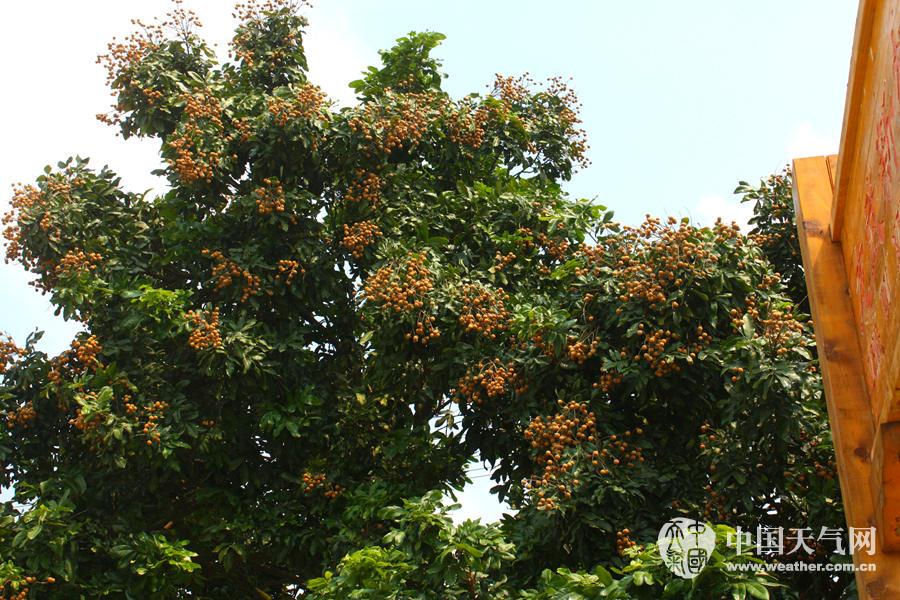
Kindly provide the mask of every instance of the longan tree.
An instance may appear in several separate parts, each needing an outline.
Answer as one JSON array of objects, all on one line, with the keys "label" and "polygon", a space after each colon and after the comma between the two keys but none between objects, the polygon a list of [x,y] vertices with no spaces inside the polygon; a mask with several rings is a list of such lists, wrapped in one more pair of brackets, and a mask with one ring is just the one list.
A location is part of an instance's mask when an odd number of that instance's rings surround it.
[{"label": "longan tree", "polygon": [[741,181],[734,193],[742,195],[742,202],[753,202],[753,215],[749,223],[754,226],[750,233],[753,239],[761,248],[768,259],[778,271],[786,287],[786,293],[803,312],[809,312],[809,303],[801,261],[800,246],[792,195],[792,174],[788,166],[780,173],[771,175],[760,182],[758,187],[752,187],[749,183]]},{"label": "longan tree", "polygon": [[[125,136],[158,139],[169,190],[158,198],[126,191],[116,174],[73,157],[16,190],[5,223],[7,259],[20,262],[62,315],[84,325],[68,351],[52,357],[35,348],[39,335],[0,344],[1,485],[15,488],[0,514],[0,597],[93,598],[292,598],[311,593],[378,598],[500,598],[542,584],[528,599],[566,585],[572,570],[624,566],[672,515],[690,515],[733,525],[838,526],[842,518],[810,329],[758,244],[722,222],[710,228],[648,217],[640,227],[619,226],[602,206],[566,197],[559,185],[587,163],[575,96],[564,82],[498,76],[490,93],[454,99],[442,90],[441,63],[430,55],[443,36],[411,32],[353,84],[359,103],[339,110],[307,77],[301,8],[290,1],[238,5],[231,61],[218,64],[192,13],[178,6],[164,22],[141,27],[102,56],[115,100],[112,112],[99,116]],[[435,498],[464,484],[473,459],[494,465],[495,492],[517,510],[500,525],[450,527]],[[798,578],[787,583],[821,597],[843,587],[843,581]],[[716,595],[739,579],[717,580]]]}]

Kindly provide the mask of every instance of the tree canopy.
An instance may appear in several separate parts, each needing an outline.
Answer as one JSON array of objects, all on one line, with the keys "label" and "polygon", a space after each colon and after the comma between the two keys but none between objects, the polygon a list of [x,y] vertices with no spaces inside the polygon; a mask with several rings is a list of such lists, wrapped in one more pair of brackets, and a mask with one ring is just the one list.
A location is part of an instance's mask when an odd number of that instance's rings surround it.
[{"label": "tree canopy", "polygon": [[[443,35],[411,32],[353,84],[359,103],[339,109],[308,78],[300,6],[285,0],[239,4],[231,61],[218,64],[192,13],[177,5],[169,17],[111,45],[103,59],[116,103],[102,118],[128,137],[157,138],[170,189],[158,198],[126,191],[116,174],[75,156],[16,189],[5,225],[7,259],[21,262],[63,316],[84,326],[68,351],[51,357],[35,348],[39,335],[0,344],[1,486],[14,486],[14,498],[0,507],[0,597],[83,598],[599,598],[840,597],[846,578],[726,572],[726,564],[757,560],[724,544],[733,526],[839,527],[843,520],[810,323],[796,294],[796,276],[769,251],[770,219],[748,238],[734,225],[695,226],[686,220],[652,218],[635,227],[618,224],[602,205],[568,197],[559,186],[588,161],[574,93],[564,81],[497,76],[490,93],[454,98],[442,90],[441,62],[431,55]],[[717,522],[718,550],[705,575],[694,584],[668,573],[652,543],[665,520],[682,514]],[[501,523],[451,523],[440,498],[465,484],[472,460],[493,465],[494,492],[514,509]],[[785,201],[788,188],[764,183],[741,193]],[[810,561],[830,562],[832,549],[820,545]]]}]

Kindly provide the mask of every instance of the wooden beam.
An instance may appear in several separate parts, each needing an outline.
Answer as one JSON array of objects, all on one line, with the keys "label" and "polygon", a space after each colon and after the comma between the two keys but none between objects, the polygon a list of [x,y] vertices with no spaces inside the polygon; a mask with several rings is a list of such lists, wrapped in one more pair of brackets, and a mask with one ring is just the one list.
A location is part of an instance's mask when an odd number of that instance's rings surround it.
[{"label": "wooden beam", "polygon": [[863,105],[863,100],[869,67],[873,58],[870,54],[871,47],[872,31],[875,21],[876,10],[884,0],[861,0],[857,17],[849,78],[844,111],[843,127],[839,149],[839,157],[836,174],[830,222],[832,240],[837,241],[841,239],[845,203],[851,176],[855,169],[855,163],[859,158],[859,128],[860,124],[859,113]]},{"label": "wooden beam", "polygon": [[874,442],[871,475],[871,484],[875,509],[875,518],[879,536],[879,542],[883,550],[894,552],[900,551],[900,536],[897,531],[900,524],[900,422],[893,422],[879,425]]},{"label": "wooden beam", "polygon": [[[833,241],[829,233],[834,195],[827,156],[794,160],[794,201],[803,262],[820,360],[847,526],[857,528],[877,527],[877,512],[873,491],[872,455],[875,439],[875,430],[861,358],[861,349],[848,290],[848,280],[840,243]],[[890,554],[876,544],[875,555],[853,555],[854,564],[875,563],[876,571],[858,571],[856,575],[860,600],[900,599],[900,554]]]}]

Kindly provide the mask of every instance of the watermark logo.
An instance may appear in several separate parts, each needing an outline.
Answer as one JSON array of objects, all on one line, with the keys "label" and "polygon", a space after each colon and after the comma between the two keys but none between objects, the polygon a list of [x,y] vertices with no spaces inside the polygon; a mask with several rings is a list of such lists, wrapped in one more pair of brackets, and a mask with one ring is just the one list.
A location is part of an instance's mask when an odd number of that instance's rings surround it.
[{"label": "watermark logo", "polygon": [[674,574],[687,579],[693,579],[702,571],[715,547],[716,539],[715,532],[705,523],[693,519],[682,517],[677,517],[666,522],[660,530],[657,540],[658,548],[663,562]]}]

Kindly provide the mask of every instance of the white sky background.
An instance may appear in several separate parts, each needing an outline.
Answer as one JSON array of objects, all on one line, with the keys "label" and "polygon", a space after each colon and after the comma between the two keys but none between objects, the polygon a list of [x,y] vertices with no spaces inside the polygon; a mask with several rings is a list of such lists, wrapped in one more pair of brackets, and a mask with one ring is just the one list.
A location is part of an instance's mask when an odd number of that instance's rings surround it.
[{"label": "white sky background", "polygon": [[[377,50],[411,29],[441,30],[450,36],[438,54],[445,57],[451,92],[483,91],[495,70],[513,74],[534,69],[542,75],[573,74],[581,97],[595,166],[576,177],[569,189],[614,208],[630,222],[643,213],[686,215],[703,224],[718,217],[745,222],[750,208],[730,196],[738,178],[754,179],[779,170],[790,157],[834,153],[837,149],[856,3],[849,0],[761,0],[743,5],[695,0],[685,3],[651,1],[645,5],[563,0],[552,5],[531,1],[438,3],[403,1],[322,0],[307,13],[312,23],[305,41],[313,80],[342,105],[354,102],[347,84],[378,59]],[[162,189],[162,182],[149,173],[160,164],[154,141],[123,140],[93,117],[110,105],[104,71],[94,60],[111,38],[128,34],[132,17],[149,20],[167,11],[168,1],[34,0],[5,3],[0,29],[0,110],[4,142],[0,147],[0,209],[5,210],[12,182],[33,180],[45,165],[76,154],[91,157],[93,167],[109,164],[130,190]],[[52,317],[52,308],[26,284],[28,278],[17,265],[0,265],[0,331],[8,331],[20,342],[36,327],[48,330],[41,347],[52,354],[68,346],[76,327]],[[185,3],[199,14],[206,36],[223,56],[233,27],[229,1],[191,0]],[[460,497],[464,507],[457,516],[498,517],[500,507],[487,491],[493,483],[476,470],[474,482]],[[794,74],[793,55],[805,67]],[[703,173],[701,164],[715,165]]]}]

